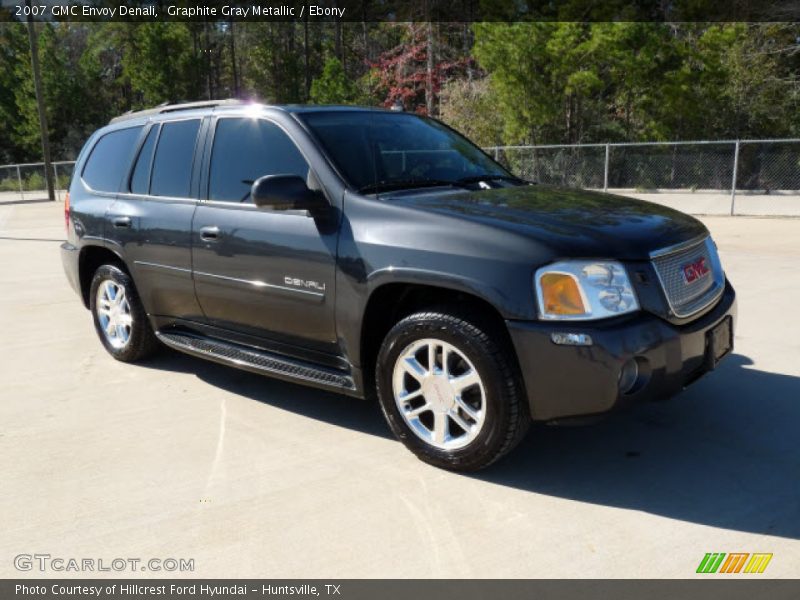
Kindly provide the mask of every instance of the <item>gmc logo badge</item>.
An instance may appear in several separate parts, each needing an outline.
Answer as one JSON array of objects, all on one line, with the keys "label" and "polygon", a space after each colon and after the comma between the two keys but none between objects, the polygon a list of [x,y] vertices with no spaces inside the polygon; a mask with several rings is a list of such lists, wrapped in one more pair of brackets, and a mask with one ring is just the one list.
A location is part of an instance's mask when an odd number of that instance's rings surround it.
[{"label": "gmc logo badge", "polygon": [[687,284],[689,284],[707,275],[711,271],[706,264],[706,259],[703,257],[700,258],[686,265],[682,266],[683,275]]}]

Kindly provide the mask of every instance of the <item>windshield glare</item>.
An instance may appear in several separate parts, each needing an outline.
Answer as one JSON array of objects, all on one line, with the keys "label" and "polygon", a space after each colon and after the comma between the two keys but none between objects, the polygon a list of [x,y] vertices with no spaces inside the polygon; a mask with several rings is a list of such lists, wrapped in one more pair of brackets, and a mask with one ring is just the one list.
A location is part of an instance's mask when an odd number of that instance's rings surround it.
[{"label": "windshield glare", "polygon": [[509,173],[488,157],[467,139],[434,120],[407,113],[386,113],[366,111],[341,112],[322,111],[300,114],[301,118],[318,138],[332,160],[354,189],[364,191],[409,187],[426,183],[443,184],[477,176],[498,177],[509,177]]}]

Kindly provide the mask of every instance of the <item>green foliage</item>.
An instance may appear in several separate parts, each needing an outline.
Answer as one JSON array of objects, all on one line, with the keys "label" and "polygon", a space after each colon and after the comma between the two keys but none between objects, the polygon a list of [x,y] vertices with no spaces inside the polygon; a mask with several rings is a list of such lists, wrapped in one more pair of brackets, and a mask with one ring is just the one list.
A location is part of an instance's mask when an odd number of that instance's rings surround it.
[{"label": "green foliage", "polygon": [[544,129],[558,116],[560,95],[555,94],[550,82],[550,59],[547,47],[553,24],[525,23],[502,24],[496,23],[481,23],[475,25],[475,45],[472,51],[479,63],[489,74],[500,112],[504,116],[506,140],[510,142],[530,141],[535,142],[543,137]]},{"label": "green foliage", "polygon": [[19,184],[17,179],[9,177],[9,178],[0,179],[0,192],[19,192]]},{"label": "green foliage", "polygon": [[795,135],[800,127],[798,69],[786,58],[797,54],[800,29],[794,24],[673,24],[638,22],[622,23],[549,23],[483,23],[475,25],[474,55],[488,73],[505,123],[507,142],[560,143],[627,140],[712,139]]},{"label": "green foliage", "polygon": [[19,109],[16,102],[17,90],[21,87],[27,73],[18,67],[18,63],[30,60],[27,45],[27,39],[24,27],[20,24],[6,25],[0,24],[0,162],[6,163],[25,159],[25,155],[18,146],[14,125],[19,120]]},{"label": "green foliage", "polygon": [[[103,102],[104,88],[101,75],[90,68],[94,65],[85,59],[94,25],[79,23],[45,24],[38,31],[38,46],[44,102],[50,135],[52,156],[64,159],[73,158],[87,136],[105,120],[110,107]],[[8,112],[9,132],[17,160],[41,160],[40,124],[31,72],[27,34],[24,25],[13,23],[0,28],[14,43],[12,56],[7,57],[13,66],[13,88],[14,110]]]},{"label": "green foliage", "polygon": [[123,71],[138,96],[133,104],[135,108],[153,106],[165,102],[175,102],[196,99],[201,91],[198,68],[198,56],[194,53],[189,27],[186,23],[162,21],[137,25],[129,51],[123,55],[122,64]]},{"label": "green foliage", "polygon": [[312,82],[310,93],[310,101],[315,104],[358,104],[361,95],[357,86],[347,76],[340,60],[334,56],[326,61],[321,75]]},{"label": "green foliage", "polygon": [[440,118],[452,127],[458,130],[479,145],[486,146],[503,145],[503,124],[502,115],[496,109],[496,100],[491,91],[488,79],[484,78],[476,80],[455,80],[447,83],[443,88],[440,103]]},{"label": "green foliage", "polygon": [[297,28],[296,23],[272,22],[254,24],[257,34],[255,42],[252,48],[251,75],[248,81],[258,96],[266,102],[275,103],[300,103],[303,98],[303,78],[301,56],[298,50]]},{"label": "green foliage", "polygon": [[26,191],[42,190],[46,189],[46,183],[44,177],[44,175],[37,172],[33,172],[28,177],[23,179],[23,189]]},{"label": "green foliage", "polygon": [[[29,75],[30,71],[30,54],[27,48],[17,54],[14,67],[17,85],[14,89],[14,95],[16,107],[16,113],[15,118],[9,126],[14,142],[18,149],[18,153],[24,156],[35,156],[37,150],[41,149],[38,117],[33,80]],[[18,26],[24,31],[23,26]]]},{"label": "green foliage", "polygon": [[[693,139],[720,139],[800,136],[800,27],[793,23],[652,23],[633,13],[630,22],[569,22],[585,3],[559,3],[560,22],[486,22],[473,25],[446,23],[425,24],[391,23],[273,22],[37,23],[43,92],[54,159],[73,159],[89,133],[120,113],[168,102],[230,97],[253,98],[276,103],[353,103],[379,105],[402,99],[409,110],[430,111],[483,145]],[[33,88],[26,25],[14,22],[0,23],[0,162],[41,161],[38,114]],[[592,10],[624,10],[622,0],[612,0]]]},{"label": "green foliage", "polygon": [[[46,189],[46,183],[43,174],[38,172],[34,172],[22,178],[22,187],[23,191],[41,191]],[[5,178],[0,180],[0,192],[19,192],[20,188],[20,182],[15,173],[11,173]]]}]

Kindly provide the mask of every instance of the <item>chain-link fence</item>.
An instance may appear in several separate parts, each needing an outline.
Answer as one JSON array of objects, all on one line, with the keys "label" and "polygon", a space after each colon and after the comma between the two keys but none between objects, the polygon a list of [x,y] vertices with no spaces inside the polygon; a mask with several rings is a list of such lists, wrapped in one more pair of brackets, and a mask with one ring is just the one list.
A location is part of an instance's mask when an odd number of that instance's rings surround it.
[{"label": "chain-link fence", "polygon": [[[606,191],[661,203],[689,213],[705,214],[776,215],[800,216],[800,139],[770,140],[709,141],[529,146],[498,146],[485,149],[518,176],[541,183]],[[0,203],[47,199],[43,163],[0,165]],[[71,179],[74,162],[60,161],[52,164],[57,198],[62,199]]]},{"label": "chain-link fence", "polygon": [[[48,199],[47,188],[45,177],[45,163],[21,163],[23,164],[0,165],[0,204],[11,203],[29,202]],[[52,163],[54,185],[57,199],[62,200],[65,192],[68,188],[74,165],[74,161],[60,161]]]},{"label": "chain-link fence", "polygon": [[499,146],[485,149],[513,172],[521,177],[542,183],[601,190],[658,202],[688,212],[700,214],[739,214],[800,216],[800,139],[758,140],[595,144],[531,146]]}]

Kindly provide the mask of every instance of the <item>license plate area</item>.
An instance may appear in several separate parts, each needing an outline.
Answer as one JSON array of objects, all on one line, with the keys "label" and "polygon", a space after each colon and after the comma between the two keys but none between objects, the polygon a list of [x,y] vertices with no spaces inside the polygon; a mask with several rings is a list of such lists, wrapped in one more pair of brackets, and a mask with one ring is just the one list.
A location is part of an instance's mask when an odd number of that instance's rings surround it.
[{"label": "license plate area", "polygon": [[732,351],[733,345],[733,332],[732,319],[730,315],[706,333],[706,358],[709,369],[714,369],[720,361]]}]

